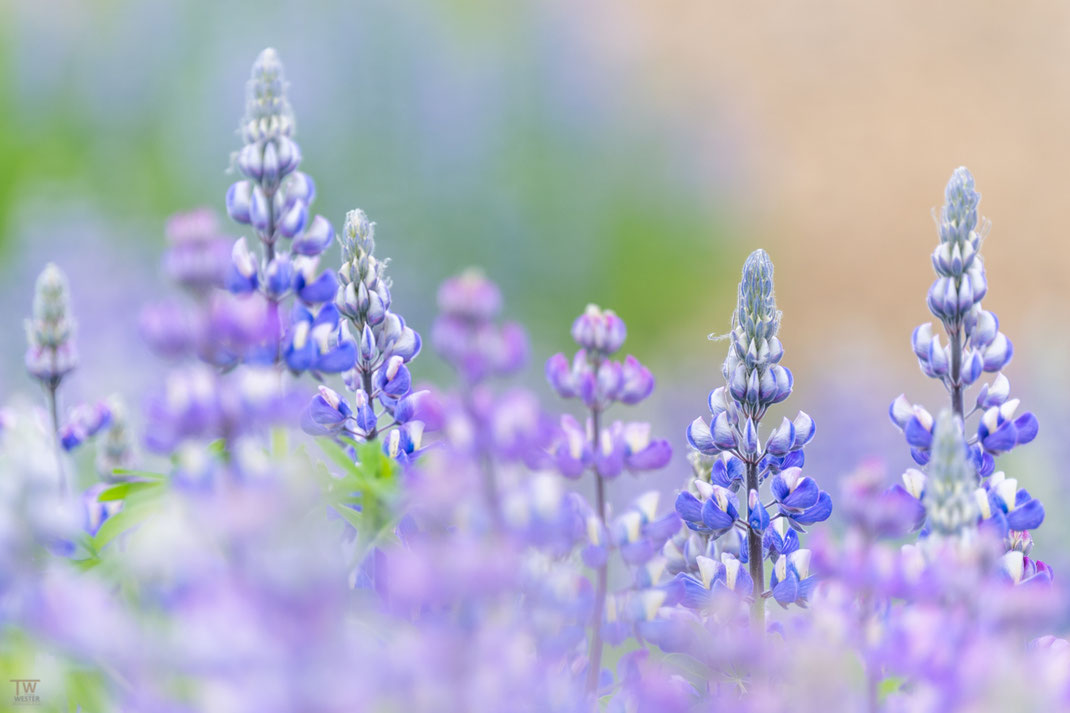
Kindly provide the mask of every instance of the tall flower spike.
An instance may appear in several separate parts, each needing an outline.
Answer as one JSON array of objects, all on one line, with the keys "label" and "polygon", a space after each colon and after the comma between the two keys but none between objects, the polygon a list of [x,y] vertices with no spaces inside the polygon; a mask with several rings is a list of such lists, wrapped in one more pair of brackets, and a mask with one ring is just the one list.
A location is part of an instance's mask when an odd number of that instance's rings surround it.
[{"label": "tall flower spike", "polygon": [[56,389],[61,381],[77,364],[77,355],[73,339],[75,324],[71,315],[68,284],[65,274],[54,263],[49,263],[36,279],[33,303],[33,316],[25,321],[28,345],[25,361],[29,373],[50,390]]},{"label": "tall flower spike", "polygon": [[927,513],[927,526],[931,533],[944,536],[959,536],[968,537],[970,532],[976,528],[978,511],[974,496],[977,481],[974,467],[970,460],[961,422],[946,409],[937,418],[933,436],[932,457],[928,469],[923,500]]},{"label": "tall flower spike", "polygon": [[[656,470],[665,466],[671,458],[671,448],[665,440],[651,440],[648,424],[614,422],[603,429],[602,418],[606,409],[616,403],[635,404],[649,396],[655,386],[652,374],[630,354],[622,363],[610,357],[622,347],[627,331],[624,322],[611,310],[604,310],[592,303],[573,323],[571,335],[580,348],[570,362],[563,354],[556,354],[547,361],[546,374],[551,387],[563,398],[579,398],[588,409],[589,417],[585,428],[569,415],[562,416],[560,430],[550,451],[559,473],[569,478],[579,478],[589,469],[595,475],[596,503],[590,516],[590,525],[594,531],[601,532],[607,528],[605,481],[616,477],[624,470],[635,472]],[[606,614],[608,578],[607,561],[608,552],[603,548],[597,558],[589,558],[587,563],[598,571],[587,670],[587,690],[590,695],[596,695],[600,678],[604,618]],[[666,534],[657,547],[662,547],[672,532]],[[669,527],[678,526],[675,518],[667,521]]]},{"label": "tall flower spike", "polygon": [[[311,311],[333,298],[338,283],[331,271],[318,272],[318,257],[334,239],[334,230],[323,216],[311,216],[310,207],[315,195],[315,185],[310,177],[298,170],[302,153],[293,138],[295,122],[286,94],[287,85],[281,63],[276,52],[269,47],[258,56],[246,89],[246,110],[240,130],[245,145],[234,155],[234,164],[246,178],[231,185],[226,194],[227,212],[235,221],[252,227],[262,247],[262,253],[255,256],[242,237],[236,244],[226,278],[227,289],[239,294],[259,290],[275,305],[291,297]],[[273,360],[278,363],[284,359],[283,341],[292,343],[295,333],[305,329],[304,314],[297,314],[288,325],[280,324],[273,341]],[[295,372],[302,370],[287,360],[288,366]],[[290,240],[288,250],[283,244]]]},{"label": "tall flower spike", "polygon": [[427,391],[413,392],[411,376],[406,365],[420,352],[421,338],[399,315],[391,311],[390,281],[385,275],[386,261],[375,258],[374,225],[362,210],[348,211],[342,233],[338,236],[342,258],[334,304],[323,307],[320,314],[330,310],[337,321],[344,316],[344,322],[336,327],[341,335],[357,334],[352,359],[344,374],[345,385],[354,395],[353,408],[333,390],[323,387],[306,410],[303,420],[305,430],[314,435],[344,435],[357,440],[375,440],[380,436],[379,417],[388,413],[396,429],[382,439],[384,450],[392,457],[406,462],[420,451],[423,431],[437,425],[438,416]]},{"label": "tall flower spike", "polygon": [[[933,418],[929,411],[901,395],[890,405],[890,418],[904,433],[916,463],[929,466],[927,478],[917,471],[907,471],[905,489],[920,498],[926,509],[931,531],[945,533],[962,529],[964,520],[983,520],[1002,534],[1007,548],[1022,547],[1021,542],[1043,519],[1043,507],[1024,490],[1016,492],[1017,481],[995,473],[995,456],[1034,439],[1039,426],[1033,413],[1018,413],[1019,400],[1010,398],[1010,383],[1000,371],[1010,360],[1013,350],[1010,340],[1000,331],[997,317],[980,306],[988,287],[980,249],[989,225],[978,218],[979,195],[971,172],[962,167],[955,170],[947,185],[944,204],[937,222],[940,241],[931,258],[937,276],[928,293],[928,306],[944,328],[948,344],[942,344],[931,323],[919,326],[912,335],[912,348],[924,374],[941,381],[951,396],[951,421],[968,434],[964,439],[969,464],[958,463],[960,448],[947,433],[941,438],[940,428],[955,430]],[[966,392],[986,371],[997,374],[990,383],[981,385],[969,411],[966,407]],[[975,427],[966,427],[966,421],[974,414],[981,414]],[[962,501],[962,481],[968,483],[969,502]]]},{"label": "tall flower spike", "polygon": [[[983,478],[994,471],[994,456],[1033,439],[1039,426],[1031,412],[1015,416],[1013,408],[1003,408],[1005,402],[1017,405],[1017,400],[1008,401],[1009,384],[1000,371],[1013,356],[1013,344],[999,329],[999,322],[994,314],[981,308],[981,300],[987,293],[987,281],[980,249],[988,228],[987,222],[979,224],[978,209],[981,196],[976,190],[973,177],[966,168],[960,167],[953,173],[945,191],[945,202],[938,219],[939,243],[932,255],[932,263],[937,276],[928,293],[928,306],[944,327],[948,343],[944,346],[930,323],[921,325],[912,334],[912,347],[923,373],[942,382],[950,393],[952,413],[964,422],[976,410],[986,414],[969,440],[972,455]],[[892,420],[904,431],[916,462],[923,465],[928,460],[931,437],[931,418],[927,428],[920,429],[908,413],[919,409],[900,396],[892,407]],[[993,383],[982,385],[974,409],[966,412],[965,391],[978,381],[984,372],[997,373]]]},{"label": "tall flower spike", "polygon": [[[764,628],[764,597],[772,596],[781,604],[804,603],[811,586],[785,589],[787,559],[776,559],[798,550],[798,537],[794,533],[788,546],[786,523],[796,530],[828,518],[832,510],[831,497],[801,472],[804,446],[814,437],[815,424],[803,411],[792,421],[785,418],[762,443],[759,426],[769,407],[789,397],[794,382],[790,371],[779,364],[784,351],[777,336],[782,315],[775,302],[774,266],[765,250],[755,250],[744,264],[732,321],[731,342],[721,372],[726,383],[709,395],[710,423],[698,417],[687,429],[688,443],[702,455],[715,458],[708,483],[703,478],[694,482],[694,492],[681,492],[676,501],[677,511],[689,528],[713,541],[728,535],[727,548],[740,550],[740,560],[748,563],[751,584],[752,619],[758,627]],[[767,556],[785,571],[773,578],[773,591],[766,592],[764,560]],[[760,496],[760,487],[768,481],[778,513],[771,518]],[[745,489],[739,508],[733,493],[742,485]],[[808,575],[799,574],[791,583],[808,579]],[[737,540],[739,531],[746,533],[742,545]]]}]

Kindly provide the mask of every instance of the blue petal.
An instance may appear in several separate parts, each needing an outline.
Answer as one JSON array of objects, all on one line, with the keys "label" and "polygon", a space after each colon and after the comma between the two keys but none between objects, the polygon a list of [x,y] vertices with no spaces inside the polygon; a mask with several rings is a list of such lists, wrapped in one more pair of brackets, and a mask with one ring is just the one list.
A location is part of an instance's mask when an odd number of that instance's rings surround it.
[{"label": "blue petal", "polygon": [[827,492],[822,491],[818,499],[817,503],[802,513],[797,515],[790,515],[791,519],[800,524],[806,525],[824,521],[831,515],[832,509],[832,500]]},{"label": "blue petal", "polygon": [[733,516],[717,507],[714,503],[714,499],[709,499],[702,507],[701,515],[703,523],[715,531],[723,531],[727,530],[733,526],[735,519]]},{"label": "blue petal", "polygon": [[305,285],[301,287],[298,294],[301,300],[308,303],[324,303],[333,300],[337,291],[337,281],[332,271],[325,271],[313,282]]},{"label": "blue petal", "polygon": [[1007,523],[1010,529],[1018,531],[1033,530],[1040,526],[1044,520],[1045,512],[1041,503],[1035,499],[1031,499],[1025,504],[1019,507],[1007,514]]},{"label": "blue petal", "polygon": [[689,492],[684,491],[679,493],[675,502],[675,507],[676,511],[685,522],[702,522],[702,502]]},{"label": "blue petal", "polygon": [[1029,443],[1035,438],[1038,432],[1039,425],[1037,420],[1032,413],[1026,413],[1015,420],[1014,424],[1017,431],[1017,437],[1016,441],[1018,445]]},{"label": "blue petal", "polygon": [[322,355],[316,360],[315,365],[316,370],[327,373],[338,373],[346,371],[350,369],[355,365],[356,359],[356,349],[355,344],[349,341],[344,341],[327,353]]}]

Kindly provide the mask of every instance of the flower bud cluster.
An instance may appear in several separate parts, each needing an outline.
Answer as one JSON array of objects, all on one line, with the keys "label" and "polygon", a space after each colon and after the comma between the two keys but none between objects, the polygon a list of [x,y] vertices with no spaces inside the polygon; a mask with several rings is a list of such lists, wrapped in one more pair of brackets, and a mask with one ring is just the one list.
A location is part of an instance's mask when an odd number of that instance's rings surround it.
[{"label": "flower bud cluster", "polygon": [[526,361],[528,353],[527,339],[523,328],[515,322],[498,323],[502,302],[500,290],[478,270],[473,268],[443,282],[438,293],[439,315],[432,326],[432,342],[436,350],[465,380],[467,384],[474,385],[492,376],[506,376],[519,370]]},{"label": "flower bud cluster", "polygon": [[627,330],[623,322],[612,310],[602,310],[595,305],[589,305],[584,313],[573,323],[572,336],[580,347],[570,362],[561,352],[553,356],[546,363],[546,376],[552,388],[564,399],[579,398],[589,409],[603,411],[615,402],[631,405],[639,404],[652,393],[655,383],[651,372],[634,357],[628,354],[622,362],[610,358],[622,345]]},{"label": "flower bud cluster", "polygon": [[[572,336],[580,347],[570,362],[562,353],[555,354],[546,363],[547,380],[558,395],[565,399],[578,398],[591,412],[599,415],[615,403],[635,405],[647,398],[653,391],[654,379],[650,371],[630,354],[621,362],[611,358],[621,347],[626,334],[625,323],[611,310],[603,310],[595,305],[590,305],[573,323]],[[625,469],[635,472],[659,469],[668,463],[672,451],[666,440],[651,440],[649,424],[614,422],[604,427],[592,418],[583,426],[569,415],[564,415],[551,450],[558,469],[566,477],[579,478],[585,470],[593,469],[599,477],[614,478]]]},{"label": "flower bud cluster", "polygon": [[68,285],[66,275],[54,264],[50,262],[39,275],[35,284],[32,317],[25,322],[28,346],[25,358],[25,363],[29,373],[49,389],[55,389],[63,378],[77,366],[77,353],[73,339],[75,326],[71,311]]}]

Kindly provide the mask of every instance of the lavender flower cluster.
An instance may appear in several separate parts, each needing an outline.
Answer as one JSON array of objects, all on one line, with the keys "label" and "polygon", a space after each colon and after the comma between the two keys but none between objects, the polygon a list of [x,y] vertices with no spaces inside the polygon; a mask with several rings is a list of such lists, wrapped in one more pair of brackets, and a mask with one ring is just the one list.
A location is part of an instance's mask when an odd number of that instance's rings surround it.
[{"label": "lavender flower cluster", "polygon": [[[973,178],[960,168],[948,186],[928,305],[947,333],[946,347],[926,324],[912,341],[923,372],[946,385],[952,403],[936,417],[900,396],[890,409],[917,465],[890,487],[876,466],[849,475],[836,499],[802,468],[817,426],[804,411],[790,419],[778,411],[795,384],[785,365],[771,256],[758,249],[744,263],[719,383],[708,395],[709,415],[684,428],[689,465],[674,464],[672,445],[647,423],[618,417],[624,406],[638,413],[656,388],[652,371],[633,355],[620,356],[628,330],[616,312],[590,304],[571,326],[576,353],[551,355],[544,366],[549,390],[577,410],[553,415],[542,406],[541,393],[507,381],[520,374],[534,348],[519,323],[504,320],[502,290],[471,268],[442,283],[429,344],[457,376],[454,386],[417,388],[411,370],[423,340],[394,309],[387,260],[376,254],[375,226],[360,209],[345,216],[337,266],[324,257],[335,236],[328,219],[308,213],[316,188],[302,172],[281,61],[267,49],[255,61],[235,166],[243,176],[226,194],[226,213],[254,232],[256,244],[226,236],[210,209],[173,217],[162,271],[177,290],[141,312],[141,333],[165,364],[138,411],[111,397],[61,410],[67,378],[76,367],[74,300],[60,267],[48,265],[37,281],[27,332],[26,368],[44,389],[44,409],[15,398],[0,416],[0,657],[16,677],[38,680],[47,709],[94,711],[503,711],[560,712],[1062,710],[1070,706],[1070,643],[1056,636],[1066,601],[1049,566],[1030,556],[1044,507],[994,465],[995,457],[1037,436],[1036,418],[1018,412],[1003,374],[1012,346],[980,301],[987,291]],[[622,504],[611,485],[626,471],[649,482],[639,497]],[[671,506],[651,474],[661,470],[685,482]],[[966,411],[964,393],[986,373],[997,374]]]}]

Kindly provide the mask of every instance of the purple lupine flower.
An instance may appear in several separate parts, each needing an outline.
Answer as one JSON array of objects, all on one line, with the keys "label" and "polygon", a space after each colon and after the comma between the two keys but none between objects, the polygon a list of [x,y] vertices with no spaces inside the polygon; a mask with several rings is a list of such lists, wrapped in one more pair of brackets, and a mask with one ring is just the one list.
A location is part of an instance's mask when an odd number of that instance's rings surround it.
[{"label": "purple lupine flower", "polygon": [[[764,558],[786,563],[800,551],[796,534],[789,543],[783,521],[788,521],[794,530],[804,531],[804,527],[828,519],[832,509],[831,497],[812,479],[802,475],[803,449],[813,438],[817,427],[804,411],[791,420],[784,418],[761,444],[759,426],[768,409],[790,396],[794,381],[790,371],[779,363],[785,350],[777,337],[781,316],[775,301],[772,263],[764,250],[757,250],[746,260],[740,282],[729,351],[721,372],[726,384],[711,391],[708,402],[712,420],[695,419],[686,431],[688,443],[700,454],[711,458],[708,470],[694,482],[695,493],[684,491],[677,497],[677,511],[690,528],[713,539],[741,530],[746,536],[746,551],[738,558],[748,564],[753,618],[759,622],[764,621],[764,596],[772,596],[782,604],[804,602],[811,586],[795,587],[796,596],[784,601],[789,583],[794,581],[785,571],[775,576],[769,595],[765,589]],[[768,504],[761,502],[760,485],[769,481],[773,500]],[[734,494],[741,485],[744,489],[742,499]],[[767,508],[776,506],[776,514],[771,516]],[[781,597],[771,590],[781,585]],[[808,577],[795,577],[800,583]]]},{"label": "purple lupine flower", "polygon": [[175,283],[196,295],[204,294],[213,289],[222,287],[231,262],[231,244],[222,234],[215,213],[205,207],[194,211],[174,215],[167,222],[166,235],[170,245],[164,257],[164,273]]},{"label": "purple lupine flower", "polygon": [[512,322],[497,324],[502,302],[499,288],[478,270],[470,269],[442,283],[438,293],[439,314],[432,328],[432,342],[437,352],[470,384],[476,384],[491,376],[506,376],[521,369],[527,358],[528,348],[526,335],[522,327]]},{"label": "purple lupine flower", "polygon": [[268,425],[286,420],[298,397],[293,391],[280,384],[277,373],[263,367],[250,367],[227,374],[219,374],[215,369],[203,364],[193,364],[170,371],[162,389],[149,395],[146,402],[147,423],[145,436],[148,446],[154,451],[168,453],[185,440],[210,440],[220,437],[230,444],[246,434],[259,432]]},{"label": "purple lupine flower", "polygon": [[60,441],[65,451],[72,451],[93,436],[110,425],[112,418],[112,411],[106,402],[100,402],[92,405],[82,404],[72,409],[60,430]]},{"label": "purple lupine flower", "polygon": [[[334,239],[334,229],[323,216],[311,216],[310,207],[316,192],[312,179],[298,170],[302,153],[293,138],[295,127],[293,113],[286,95],[287,86],[282,65],[275,51],[269,48],[261,52],[254,64],[247,88],[246,113],[240,126],[244,145],[234,156],[234,166],[246,177],[231,185],[226,194],[226,207],[229,216],[237,222],[252,227],[261,246],[260,254],[254,253],[243,237],[234,243],[231,259],[224,281],[228,289],[239,294],[258,290],[274,305],[292,297],[311,311],[332,300],[337,288],[337,279],[331,271],[318,271],[318,257]],[[295,311],[289,324],[280,324],[274,339],[274,363],[285,360],[290,369],[299,372],[293,360],[285,358],[280,340],[293,341],[295,332],[303,329],[303,315]]]},{"label": "purple lupine flower", "polygon": [[[597,503],[588,513],[589,542],[583,553],[585,564],[597,570],[598,582],[592,619],[593,631],[587,663],[587,691],[592,696],[599,690],[602,673],[600,665],[607,611],[613,607],[607,595],[607,567],[610,544],[617,544],[625,557],[638,561],[653,557],[652,541],[661,540],[656,548],[663,548],[677,522],[674,518],[661,520],[666,531],[650,542],[641,536],[643,514],[624,527],[625,540],[613,543],[608,535],[604,482],[626,470],[637,472],[664,468],[672,455],[667,441],[651,439],[648,424],[614,422],[603,428],[602,416],[615,403],[634,405],[649,396],[655,384],[650,372],[631,356],[620,362],[611,358],[623,345],[627,330],[623,321],[611,310],[603,310],[592,303],[573,323],[571,334],[580,348],[570,362],[563,354],[554,355],[546,363],[546,377],[552,388],[563,398],[579,398],[590,412],[584,426],[570,415],[564,415],[550,451],[554,463],[561,474],[569,478],[579,478],[586,470],[594,471]],[[652,596],[666,596],[659,589]]]}]

